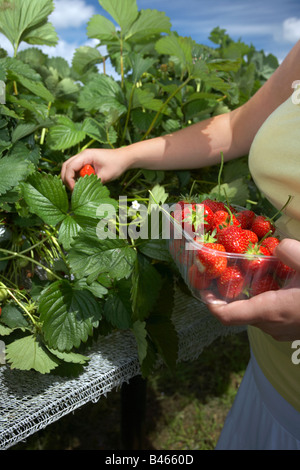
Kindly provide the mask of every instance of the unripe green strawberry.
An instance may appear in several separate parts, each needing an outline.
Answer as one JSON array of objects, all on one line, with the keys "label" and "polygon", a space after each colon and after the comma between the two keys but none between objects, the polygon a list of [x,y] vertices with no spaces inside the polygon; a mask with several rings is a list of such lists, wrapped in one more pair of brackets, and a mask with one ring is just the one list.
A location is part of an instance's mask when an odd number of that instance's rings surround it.
[{"label": "unripe green strawberry", "polygon": [[8,293],[6,286],[2,283],[0,283],[0,302],[5,300],[7,299],[9,294]]}]

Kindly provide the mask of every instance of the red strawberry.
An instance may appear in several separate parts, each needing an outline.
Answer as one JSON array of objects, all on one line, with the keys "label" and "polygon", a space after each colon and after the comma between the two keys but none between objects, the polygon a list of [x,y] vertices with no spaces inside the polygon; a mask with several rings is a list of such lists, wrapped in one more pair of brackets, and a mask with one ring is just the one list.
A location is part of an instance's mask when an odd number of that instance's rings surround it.
[{"label": "red strawberry", "polygon": [[206,289],[208,288],[210,284],[212,279],[207,275],[205,273],[201,273],[195,264],[193,264],[189,269],[188,273],[188,277],[191,287],[196,288],[194,289],[201,290]]},{"label": "red strawberry", "polygon": [[275,274],[277,275],[275,276],[281,280],[288,280],[291,276],[295,274],[296,272],[294,269],[289,266],[285,264],[281,261],[279,261],[277,265]]},{"label": "red strawberry", "polygon": [[249,238],[249,242],[254,244],[258,242],[258,238],[256,234],[251,230],[247,229],[244,229],[244,230],[247,234]]},{"label": "red strawberry", "polygon": [[95,174],[95,170],[94,169],[91,165],[87,164],[88,165],[84,165],[84,167],[80,170],[79,175],[80,173],[80,177],[85,177],[83,176],[88,175]]},{"label": "red strawberry", "polygon": [[219,292],[223,298],[232,300],[239,296],[242,293],[245,282],[245,277],[241,270],[236,266],[227,266],[227,267],[220,276],[217,280],[217,285]]},{"label": "red strawberry", "polygon": [[241,261],[241,266],[244,272],[248,275],[258,274],[261,276],[265,274],[268,270],[270,266],[269,259],[265,257],[270,255],[268,249],[263,246],[260,246],[256,244],[251,244],[248,248],[245,253],[245,258]]},{"label": "red strawberry", "polygon": [[170,240],[169,244],[169,248],[170,252],[174,258],[177,258],[181,253],[183,251],[185,242],[184,243],[184,238],[180,239],[176,239],[174,238]]},{"label": "red strawberry", "polygon": [[248,229],[250,228],[255,217],[255,213],[253,211],[246,209],[244,210],[242,210],[236,214],[237,219],[241,222],[241,228]]},{"label": "red strawberry", "polygon": [[228,257],[224,256],[225,250],[224,246],[218,243],[203,243],[202,247],[196,253],[196,258],[195,262],[200,272],[208,274],[211,278],[215,278],[219,276],[223,272],[227,265],[227,258]]},{"label": "red strawberry", "polygon": [[182,210],[188,205],[190,205],[194,206],[195,204],[196,203],[192,200],[190,201],[187,199],[183,199],[179,201],[176,204],[180,205],[179,206],[178,210],[179,209],[183,209]]},{"label": "red strawberry", "polygon": [[218,210],[224,210],[225,206],[225,205],[223,202],[214,200],[209,198],[206,198],[202,203],[209,207],[213,212],[216,212]]},{"label": "red strawberry", "polygon": [[175,210],[173,214],[174,219],[180,224],[181,224],[182,228],[183,228],[189,232],[193,232],[194,231],[193,224],[193,206],[189,204],[185,205],[182,209],[180,205],[179,206],[180,208]]},{"label": "red strawberry", "polygon": [[248,220],[246,216],[241,212],[240,212],[236,214],[236,218],[238,221],[241,228],[244,229],[248,228]]},{"label": "red strawberry", "polygon": [[279,289],[279,285],[276,280],[275,280],[271,274],[267,274],[266,276],[262,277],[254,278],[251,285],[251,292],[252,296],[254,296],[267,291],[273,290],[277,290]]},{"label": "red strawberry", "polygon": [[[214,215],[213,211],[212,210],[208,205],[204,204],[203,203],[204,217],[204,230],[206,231],[210,231],[212,228],[212,223]],[[201,209],[199,210],[200,214],[201,214]]]},{"label": "red strawberry", "polygon": [[280,240],[276,237],[270,237],[272,236],[265,238],[261,243],[261,245],[265,247],[269,250],[270,254],[273,254],[276,247],[280,242]]},{"label": "red strawberry", "polygon": [[272,221],[266,217],[262,215],[257,215],[259,216],[256,216],[251,226],[251,229],[258,237],[260,239],[267,235],[267,233],[273,234],[275,231],[275,227]]},{"label": "red strawberry", "polygon": [[233,253],[244,253],[249,245],[249,238],[247,233],[242,229],[238,226],[231,225],[226,227],[218,232],[217,237],[217,242],[225,247],[226,252]]},{"label": "red strawberry", "polygon": [[216,232],[218,232],[223,228],[227,227],[229,225],[239,225],[239,221],[236,218],[234,214],[230,215],[227,210],[217,210],[214,214],[211,224],[211,228],[212,230],[216,230]]}]

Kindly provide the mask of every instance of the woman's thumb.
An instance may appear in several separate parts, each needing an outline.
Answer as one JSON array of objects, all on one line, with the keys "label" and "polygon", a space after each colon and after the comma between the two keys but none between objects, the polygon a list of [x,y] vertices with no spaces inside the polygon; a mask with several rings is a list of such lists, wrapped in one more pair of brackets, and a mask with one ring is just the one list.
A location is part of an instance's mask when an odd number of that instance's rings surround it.
[{"label": "woman's thumb", "polygon": [[292,268],[299,272],[300,272],[300,242],[294,239],[286,238],[279,243],[274,252],[275,256],[283,262]]}]

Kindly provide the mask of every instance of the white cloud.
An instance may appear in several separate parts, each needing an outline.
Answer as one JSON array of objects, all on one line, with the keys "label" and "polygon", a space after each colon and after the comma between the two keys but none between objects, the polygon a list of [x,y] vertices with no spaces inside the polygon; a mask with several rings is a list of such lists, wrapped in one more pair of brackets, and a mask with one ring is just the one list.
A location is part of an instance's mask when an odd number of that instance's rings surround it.
[{"label": "white cloud", "polygon": [[291,43],[293,43],[297,42],[300,38],[300,18],[293,17],[285,19],[282,26],[283,39]]},{"label": "white cloud", "polygon": [[87,22],[95,12],[93,5],[87,5],[84,0],[54,0],[55,9],[49,17],[49,21],[53,24],[56,29],[60,29],[77,28],[81,26],[86,24]]},{"label": "white cloud", "polygon": [[46,54],[50,57],[58,57],[56,56],[62,57],[66,60],[71,64],[73,56],[75,50],[78,46],[78,44],[74,43],[69,43],[64,40],[60,39],[55,47],[45,46],[39,46],[40,49]]},{"label": "white cloud", "polygon": [[9,40],[1,33],[0,34],[0,47],[7,51],[8,55],[13,55],[13,48]]}]

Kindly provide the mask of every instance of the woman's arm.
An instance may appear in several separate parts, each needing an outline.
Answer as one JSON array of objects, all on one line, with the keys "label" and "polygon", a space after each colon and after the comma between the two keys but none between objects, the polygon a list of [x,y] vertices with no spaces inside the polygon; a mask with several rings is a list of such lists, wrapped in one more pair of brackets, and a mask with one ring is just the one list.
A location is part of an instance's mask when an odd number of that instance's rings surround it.
[{"label": "woman's arm", "polygon": [[225,114],[213,117],[190,126],[174,133],[135,143],[126,147],[117,149],[88,149],[72,157],[63,164],[62,171],[62,180],[72,189],[75,183],[75,174],[85,164],[93,164],[97,175],[105,182],[118,178],[125,171],[130,168],[159,169],[169,170],[174,169],[190,169],[213,165],[220,162],[220,154],[222,150],[225,161],[247,154],[257,131],[268,116],[283,102],[292,94],[292,82],[300,78],[300,40],[271,77],[247,103],[237,109]]}]

